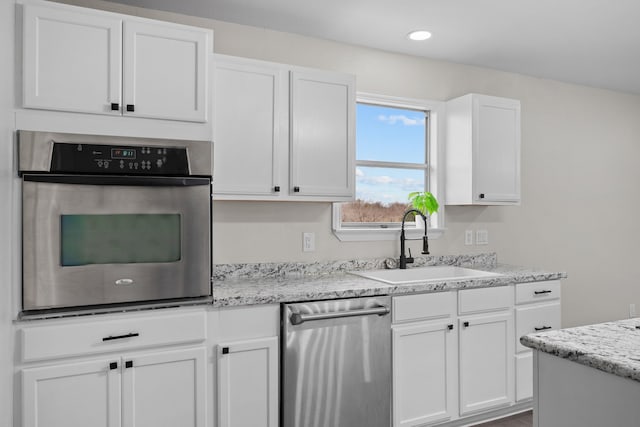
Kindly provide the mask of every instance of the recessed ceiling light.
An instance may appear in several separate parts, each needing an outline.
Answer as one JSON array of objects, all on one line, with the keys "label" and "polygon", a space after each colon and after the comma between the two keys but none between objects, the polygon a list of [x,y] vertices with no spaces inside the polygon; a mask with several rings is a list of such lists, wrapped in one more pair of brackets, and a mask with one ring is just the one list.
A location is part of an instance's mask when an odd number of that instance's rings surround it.
[{"label": "recessed ceiling light", "polygon": [[410,40],[419,41],[423,41],[429,39],[432,35],[429,31],[423,30],[416,30],[418,31],[413,31],[408,34],[407,36]]}]

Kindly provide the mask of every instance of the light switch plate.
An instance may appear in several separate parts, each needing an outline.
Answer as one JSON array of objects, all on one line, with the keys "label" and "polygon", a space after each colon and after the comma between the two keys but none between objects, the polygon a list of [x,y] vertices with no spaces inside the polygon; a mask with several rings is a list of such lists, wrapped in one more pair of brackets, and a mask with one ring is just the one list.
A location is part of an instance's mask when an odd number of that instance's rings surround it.
[{"label": "light switch plate", "polygon": [[315,233],[311,232],[304,232],[303,235],[303,252],[311,252],[315,251]]},{"label": "light switch plate", "polygon": [[486,245],[489,243],[488,240],[488,230],[477,230],[476,233],[476,244],[479,245]]}]

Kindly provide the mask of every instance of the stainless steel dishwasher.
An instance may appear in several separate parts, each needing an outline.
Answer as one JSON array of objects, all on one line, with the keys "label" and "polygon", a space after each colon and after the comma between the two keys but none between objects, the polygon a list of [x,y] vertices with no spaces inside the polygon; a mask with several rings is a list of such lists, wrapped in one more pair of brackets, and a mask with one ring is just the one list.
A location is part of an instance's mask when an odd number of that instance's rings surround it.
[{"label": "stainless steel dishwasher", "polygon": [[391,334],[390,297],[372,297],[286,304],[282,308],[282,381],[281,418],[283,427],[389,427],[391,423]]}]

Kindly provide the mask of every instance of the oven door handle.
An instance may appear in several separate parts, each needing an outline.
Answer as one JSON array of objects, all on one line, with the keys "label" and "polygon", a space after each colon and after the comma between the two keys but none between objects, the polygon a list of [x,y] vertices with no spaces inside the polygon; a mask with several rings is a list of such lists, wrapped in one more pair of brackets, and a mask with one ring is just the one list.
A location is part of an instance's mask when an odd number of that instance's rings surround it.
[{"label": "oven door handle", "polygon": [[25,174],[23,177],[24,181],[79,185],[97,185],[134,186],[180,187],[210,185],[210,178],[198,177],[169,177],[147,176],[119,176],[97,175],[79,175],[57,174]]}]

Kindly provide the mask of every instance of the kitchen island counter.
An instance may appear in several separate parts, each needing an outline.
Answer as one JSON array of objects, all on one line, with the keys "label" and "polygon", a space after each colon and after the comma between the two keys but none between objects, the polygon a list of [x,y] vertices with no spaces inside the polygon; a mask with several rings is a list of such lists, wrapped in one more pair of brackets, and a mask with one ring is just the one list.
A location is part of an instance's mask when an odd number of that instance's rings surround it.
[{"label": "kitchen island counter", "polygon": [[350,274],[347,271],[380,269],[384,267],[385,260],[368,260],[307,263],[232,264],[215,266],[213,293],[213,305],[219,307],[264,304],[384,295],[398,295],[429,292],[438,292],[462,289],[501,286],[522,283],[538,282],[566,278],[566,272],[551,272],[497,263],[496,254],[481,254],[479,255],[441,256],[419,257],[411,268],[436,265],[453,265],[502,274],[501,276],[458,280],[428,281],[429,282],[394,285]]},{"label": "kitchen island counter", "polygon": [[601,427],[605,426],[636,427],[640,425],[640,374],[640,328],[640,319],[631,319],[527,335],[520,339],[522,344],[534,350],[534,427]]},{"label": "kitchen island counter", "polygon": [[521,338],[521,343],[530,348],[625,378],[640,381],[640,319],[636,318],[593,325],[558,330],[527,335]]}]

